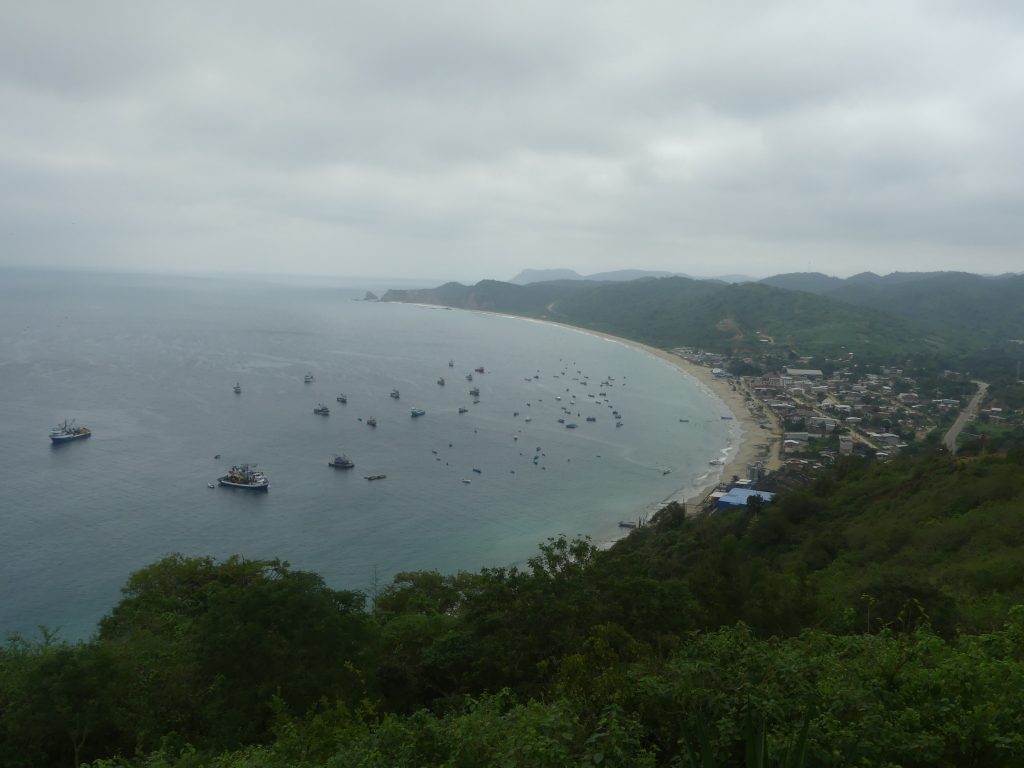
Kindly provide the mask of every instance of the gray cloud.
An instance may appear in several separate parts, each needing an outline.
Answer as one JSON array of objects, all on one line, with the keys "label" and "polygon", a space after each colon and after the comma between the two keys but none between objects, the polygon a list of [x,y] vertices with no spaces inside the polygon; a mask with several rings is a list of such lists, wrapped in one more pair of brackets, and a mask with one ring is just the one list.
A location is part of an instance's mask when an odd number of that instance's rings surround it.
[{"label": "gray cloud", "polygon": [[7,8],[0,34],[0,233],[0,262],[146,269],[286,271],[472,279],[509,276],[523,267],[565,266],[593,272],[630,265],[703,274],[742,272],[756,275],[810,268],[840,274],[898,269],[1019,270],[1024,221],[1019,137],[1024,126],[1022,16],[1014,3],[645,2],[621,4],[328,3],[20,4]]}]

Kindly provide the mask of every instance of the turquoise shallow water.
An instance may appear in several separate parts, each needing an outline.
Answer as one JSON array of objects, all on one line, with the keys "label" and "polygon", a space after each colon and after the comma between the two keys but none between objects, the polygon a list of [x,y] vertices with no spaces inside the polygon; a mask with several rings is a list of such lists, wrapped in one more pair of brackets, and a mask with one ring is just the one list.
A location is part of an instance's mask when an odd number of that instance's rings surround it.
[{"label": "turquoise shallow water", "polygon": [[[318,571],[334,587],[364,589],[403,570],[430,568],[448,571],[522,562],[547,536],[585,534],[601,542],[619,534],[618,520],[631,518],[682,487],[697,488],[729,440],[724,406],[669,364],[631,347],[554,325],[479,313],[353,301],[363,290],[337,285],[284,285],[244,280],[8,272],[0,284],[0,458],[7,474],[0,509],[0,632],[31,631],[39,624],[62,628],[65,638],[86,637],[113,603],[130,572],[171,552],[287,559],[294,567]],[[271,480],[267,495],[207,488],[231,463],[257,462]],[[93,429],[90,440],[51,447],[47,429],[67,417]],[[357,464],[350,472],[326,467],[333,452],[346,452]],[[311,412],[321,400],[332,409],[326,419]],[[487,370],[470,384],[463,376],[479,365]],[[556,421],[563,416],[580,424],[570,431]],[[387,479],[368,483],[363,475],[381,472]],[[612,408],[621,412],[623,427],[615,428]],[[410,418],[412,406],[425,409],[423,418]],[[340,391],[348,396],[347,406],[334,401]],[[377,418],[376,430],[358,419]],[[479,404],[467,393],[478,385]]]}]

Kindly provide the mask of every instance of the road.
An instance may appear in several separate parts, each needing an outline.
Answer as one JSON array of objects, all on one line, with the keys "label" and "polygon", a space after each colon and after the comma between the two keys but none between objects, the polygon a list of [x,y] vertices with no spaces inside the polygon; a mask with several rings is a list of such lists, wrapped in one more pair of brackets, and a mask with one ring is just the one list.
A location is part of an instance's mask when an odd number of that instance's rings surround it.
[{"label": "road", "polygon": [[943,443],[950,452],[955,456],[957,449],[957,440],[960,433],[964,427],[976,412],[978,406],[986,393],[988,386],[987,382],[973,381],[979,387],[977,392],[966,407],[961,412],[952,426],[943,439]]}]

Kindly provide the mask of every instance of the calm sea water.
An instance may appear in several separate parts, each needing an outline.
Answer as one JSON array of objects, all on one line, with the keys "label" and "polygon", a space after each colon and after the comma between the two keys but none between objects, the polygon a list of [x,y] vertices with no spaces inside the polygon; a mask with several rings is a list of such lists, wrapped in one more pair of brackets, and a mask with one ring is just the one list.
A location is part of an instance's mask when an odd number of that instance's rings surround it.
[{"label": "calm sea water", "polygon": [[[601,542],[618,535],[618,524],[682,487],[697,488],[730,439],[723,405],[674,368],[633,348],[553,325],[479,313],[351,300],[363,292],[341,284],[286,285],[242,279],[57,274],[10,271],[0,273],[0,455],[5,477],[0,500],[0,633],[60,626],[64,638],[86,638],[119,597],[119,589],[131,572],[169,553],[287,559],[296,568],[316,570],[335,588],[368,589],[399,571],[432,568],[447,572],[521,562],[548,536],[586,534]],[[206,486],[238,462],[256,462],[271,479],[266,495]],[[67,417],[94,430],[89,440],[51,447],[46,432]],[[357,468],[345,472],[326,466],[335,451],[349,454]],[[331,407],[329,418],[311,413],[319,401]],[[487,369],[470,384],[464,375],[479,365]],[[562,416],[580,424],[570,431],[556,421]],[[481,389],[478,405],[467,392],[472,385]],[[424,418],[410,418],[410,407],[424,408]],[[386,480],[367,482],[370,473],[386,473]],[[608,403],[623,415],[619,429]],[[377,418],[376,430],[359,420]]]}]

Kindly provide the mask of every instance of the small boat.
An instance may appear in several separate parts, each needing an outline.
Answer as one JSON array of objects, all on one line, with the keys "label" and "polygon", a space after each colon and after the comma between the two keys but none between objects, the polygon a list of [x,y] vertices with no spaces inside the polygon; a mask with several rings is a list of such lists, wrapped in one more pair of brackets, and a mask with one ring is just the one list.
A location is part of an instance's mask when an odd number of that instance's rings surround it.
[{"label": "small boat", "polygon": [[679,420],[680,423],[688,423],[689,421],[689,419],[681,418]]},{"label": "small boat", "polygon": [[398,389],[393,389],[390,393],[390,397],[394,399],[400,399],[400,393]]},{"label": "small boat", "polygon": [[733,418],[733,416],[729,415],[725,415],[721,416],[722,421],[723,420],[732,420]]},{"label": "small boat", "polygon": [[267,491],[269,486],[268,480],[262,471],[256,469],[255,465],[244,464],[231,467],[227,474],[218,479],[218,484],[222,486],[257,491]]},{"label": "small boat", "polygon": [[475,468],[475,466],[472,470],[473,472],[478,474],[482,474],[482,470],[479,468]]},{"label": "small boat", "polygon": [[615,428],[620,428],[623,426],[623,422],[621,421],[617,421],[615,425],[617,427]]},{"label": "small boat", "polygon": [[474,387],[469,390],[469,394],[472,396],[477,397],[481,394],[478,388]]},{"label": "small boat", "polygon": [[524,420],[524,422],[528,423],[532,421],[532,417],[526,417]]},{"label": "small boat", "polygon": [[634,529],[637,527],[636,523],[631,522],[627,521],[621,521],[617,524],[622,528],[627,529]]},{"label": "small boat", "polygon": [[336,401],[339,403],[343,404],[347,404],[347,397],[343,392],[336,397]]},{"label": "small boat", "polygon": [[418,408],[412,408],[410,412],[412,418],[420,417],[425,415],[425,410]]},{"label": "small boat", "polygon": [[329,408],[320,402],[313,410],[313,414],[324,416],[329,416]]},{"label": "small boat", "polygon": [[461,481],[464,484],[471,484],[471,480],[466,478],[462,478]]},{"label": "small boat", "polygon": [[557,421],[558,423],[563,424],[565,423],[565,419],[563,418],[558,418]]},{"label": "small boat", "polygon": [[444,378],[443,377],[439,377],[436,383],[440,386],[445,386],[446,383]]},{"label": "small boat", "polygon": [[342,454],[334,456],[332,460],[328,462],[328,466],[345,469],[353,468],[356,465],[348,457]]},{"label": "small boat", "polygon": [[304,377],[304,383],[308,384],[311,383],[315,380],[313,374],[309,373],[307,373]]},{"label": "small boat", "polygon": [[663,469],[662,471],[662,475],[667,475],[671,473],[673,471],[670,469]]},{"label": "small boat", "polygon": [[469,408],[464,407],[460,407],[459,406],[458,411],[459,414],[463,414],[467,412]]},{"label": "small boat", "polygon": [[376,474],[364,476],[365,480],[372,481],[386,478],[386,474]]},{"label": "small boat", "polygon": [[485,370],[483,366],[481,366],[474,369],[475,371],[476,372],[481,374],[485,373]]},{"label": "small boat", "polygon": [[449,360],[448,365],[448,367],[453,368],[454,366],[454,362],[453,360]]},{"label": "small boat", "polygon": [[377,422],[375,418],[368,418],[365,422],[368,426],[372,427],[376,427],[377,426]]},{"label": "small boat", "polygon": [[235,382],[237,383],[233,386],[233,390],[235,394],[240,394],[242,390],[239,382]]},{"label": "small boat", "polygon": [[91,436],[91,430],[85,427],[80,427],[76,426],[74,420],[69,421],[65,420],[63,423],[58,425],[51,430],[49,434],[51,441],[55,444],[63,443],[85,438]]},{"label": "small boat", "polygon": [[207,484],[207,487],[211,489],[215,489],[215,484],[211,482]]},{"label": "small boat", "polygon": [[709,460],[709,465],[714,466],[720,466],[724,464],[724,461],[721,459],[714,459],[710,461]]},{"label": "small boat", "polygon": [[215,460],[219,460],[221,458],[221,454],[216,454],[214,457]]},{"label": "small boat", "polygon": [[565,428],[570,429],[576,429],[578,425],[574,422],[569,422],[565,424]]},{"label": "small boat", "polygon": [[473,378],[472,373],[470,373],[465,375],[465,377],[467,381],[472,382],[473,380]]},{"label": "small boat", "polygon": [[596,417],[590,416],[589,416],[585,418],[587,422],[596,422]]}]

